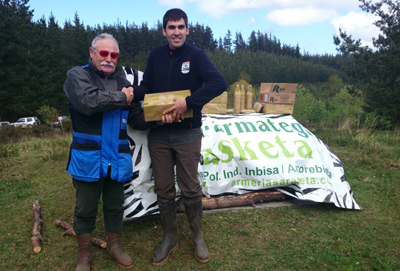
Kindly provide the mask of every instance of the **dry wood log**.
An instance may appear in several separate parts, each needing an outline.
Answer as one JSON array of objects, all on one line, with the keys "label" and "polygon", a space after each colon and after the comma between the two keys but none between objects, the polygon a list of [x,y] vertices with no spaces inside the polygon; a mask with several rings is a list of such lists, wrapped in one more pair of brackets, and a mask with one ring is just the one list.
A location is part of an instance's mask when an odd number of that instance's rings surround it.
[{"label": "dry wood log", "polygon": [[[58,220],[56,220],[55,223],[56,226],[66,229],[66,230],[62,235],[62,236],[69,235],[77,237],[76,236],[76,234],[73,229],[68,223]],[[107,244],[108,243],[102,240],[94,237],[92,237],[91,240],[92,245],[94,245],[102,248],[106,248]]]},{"label": "dry wood log", "polygon": [[[270,201],[284,200],[285,198],[284,194],[280,192],[276,191],[267,191],[263,192],[254,192],[242,195],[235,196],[219,197],[213,197],[209,198],[205,197],[202,198],[203,209],[208,210],[233,207],[240,206],[246,206],[251,205],[256,208],[255,203],[261,202]],[[176,208],[177,212],[184,212],[185,208],[182,200],[178,200]]]},{"label": "dry wood log", "polygon": [[41,246],[40,242],[44,240],[42,237],[40,232],[42,223],[41,216],[39,201],[35,200],[33,203],[32,214],[33,212],[33,227],[31,240],[32,242],[34,253],[38,253],[41,252]]}]

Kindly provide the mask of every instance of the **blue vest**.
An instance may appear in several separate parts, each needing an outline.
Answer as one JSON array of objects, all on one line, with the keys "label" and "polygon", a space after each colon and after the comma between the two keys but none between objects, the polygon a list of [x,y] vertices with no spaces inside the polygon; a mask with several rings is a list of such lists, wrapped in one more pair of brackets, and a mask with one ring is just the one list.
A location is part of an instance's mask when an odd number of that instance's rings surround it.
[{"label": "blue vest", "polygon": [[[70,155],[67,167],[67,171],[77,180],[91,182],[98,181],[100,177],[106,177],[110,166],[111,172],[111,179],[116,180],[119,182],[124,182],[132,179],[133,171],[132,159],[127,132],[127,123],[129,111],[127,107],[111,111],[100,112],[89,116],[83,114],[79,112],[70,104],[70,112],[73,125],[73,140],[70,149]],[[123,83],[119,76],[115,76],[118,83],[118,89],[123,88]],[[93,82],[102,84],[100,79],[94,74],[91,79],[99,82]]]}]

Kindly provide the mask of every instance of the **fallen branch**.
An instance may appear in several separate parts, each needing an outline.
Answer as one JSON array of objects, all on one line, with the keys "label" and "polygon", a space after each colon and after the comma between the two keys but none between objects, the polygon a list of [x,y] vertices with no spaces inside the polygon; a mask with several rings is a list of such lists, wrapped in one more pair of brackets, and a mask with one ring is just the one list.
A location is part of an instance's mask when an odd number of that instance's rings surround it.
[{"label": "fallen branch", "polygon": [[[251,205],[256,208],[255,203],[269,201],[284,200],[285,198],[284,194],[280,192],[274,191],[267,191],[265,192],[254,192],[242,195],[235,196],[219,197],[210,197],[212,198],[203,197],[202,202],[204,210],[209,210],[216,209]],[[178,200],[176,208],[177,212],[184,212],[185,208],[182,200]]]},{"label": "fallen branch", "polygon": [[31,240],[32,242],[34,253],[38,253],[41,252],[41,246],[40,241],[44,240],[41,235],[40,232],[41,230],[42,220],[40,219],[41,215],[40,210],[40,206],[38,200],[35,200],[33,203],[32,214],[33,212],[33,227]]},{"label": "fallen branch", "polygon": [[[66,229],[66,231],[61,235],[64,237],[66,235],[76,236],[76,234],[73,229],[68,223],[58,220],[56,220],[55,223],[56,226]],[[107,244],[108,243],[100,239],[93,237],[91,237],[91,244],[102,248],[106,248]]]}]

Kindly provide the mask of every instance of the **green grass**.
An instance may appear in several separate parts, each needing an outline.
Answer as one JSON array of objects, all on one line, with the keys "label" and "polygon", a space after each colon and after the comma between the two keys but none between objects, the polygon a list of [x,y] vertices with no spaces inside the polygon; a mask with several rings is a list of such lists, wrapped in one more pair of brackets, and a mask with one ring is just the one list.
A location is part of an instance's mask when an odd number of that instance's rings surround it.
[{"label": "green grass", "polygon": [[[313,133],[329,142],[329,146],[344,164],[346,177],[354,194],[354,198],[364,210],[358,211],[340,209],[331,204],[317,204],[265,209],[246,209],[238,212],[224,211],[204,214],[204,233],[211,257],[208,264],[199,264],[194,259],[190,239],[190,231],[185,215],[178,215],[179,239],[179,249],[173,253],[167,263],[160,267],[153,267],[150,262],[152,254],[158,249],[162,236],[162,229],[157,216],[125,222],[122,234],[122,245],[135,261],[134,270],[400,270],[400,132],[364,131],[351,132],[329,131],[319,128]],[[53,225],[56,219],[71,223],[75,201],[71,178],[65,171],[71,135],[65,134],[40,139],[34,137],[11,144],[0,145],[0,270],[75,270],[77,255],[77,245],[73,236],[61,237],[64,230]],[[34,255],[30,239],[32,228],[32,202],[39,199],[43,223],[42,234],[44,239],[41,252]],[[106,256],[104,249],[93,247],[92,270],[123,270]],[[94,236],[104,240],[104,230],[100,211]]]}]

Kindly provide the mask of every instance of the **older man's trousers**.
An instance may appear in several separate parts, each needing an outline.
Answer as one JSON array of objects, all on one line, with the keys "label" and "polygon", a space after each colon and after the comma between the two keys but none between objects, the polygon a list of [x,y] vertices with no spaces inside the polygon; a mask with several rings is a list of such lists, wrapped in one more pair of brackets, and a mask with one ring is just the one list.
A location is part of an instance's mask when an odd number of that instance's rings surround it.
[{"label": "older man's trousers", "polygon": [[95,230],[95,224],[98,212],[98,208],[101,203],[100,199],[102,200],[104,219],[104,224],[106,231],[115,232],[120,232],[122,229],[123,218],[124,188],[124,183],[120,183],[110,178],[110,173],[106,178],[101,178],[95,182],[90,182],[80,181],[73,178],[73,184],[76,190],[76,206],[74,212],[74,222],[73,227],[76,234],[90,233]]}]

